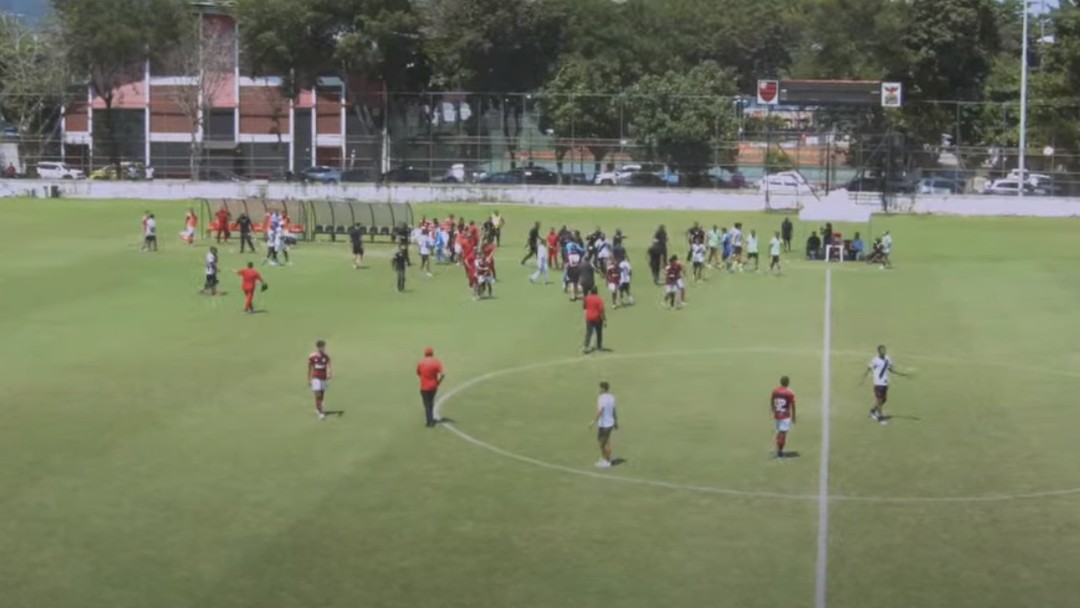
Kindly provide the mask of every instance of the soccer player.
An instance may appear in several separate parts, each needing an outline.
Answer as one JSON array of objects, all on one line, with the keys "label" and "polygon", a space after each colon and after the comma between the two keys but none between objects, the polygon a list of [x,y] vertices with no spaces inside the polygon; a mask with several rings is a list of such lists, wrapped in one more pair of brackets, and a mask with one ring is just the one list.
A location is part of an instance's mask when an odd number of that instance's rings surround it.
[{"label": "soccer player", "polygon": [[256,251],[252,237],[253,225],[250,217],[245,213],[241,213],[237,220],[241,240],[240,253],[245,253],[245,245],[253,253]]},{"label": "soccer player", "polygon": [[483,299],[485,296],[489,298],[493,296],[492,289],[493,279],[491,263],[491,259],[482,253],[476,256],[475,267],[475,278],[476,286],[475,299]]},{"label": "soccer player", "polygon": [[563,269],[564,273],[564,292],[569,288],[571,295],[570,301],[573,302],[577,300],[578,296],[581,272],[580,266],[582,262],[584,249],[574,240],[570,240],[566,246],[566,256]]},{"label": "soccer player", "polygon": [[630,262],[625,258],[618,264],[619,274],[619,292],[620,300],[622,305],[634,305],[634,300],[631,291],[631,286],[632,270]]},{"label": "soccer player", "polygon": [[437,390],[445,379],[443,364],[435,357],[433,348],[427,347],[424,351],[424,358],[418,363],[416,371],[420,381],[420,390],[425,413],[426,427],[431,428],[435,427],[438,421],[435,417],[434,409]]},{"label": "soccer player", "polygon": [[600,392],[597,402],[596,414],[589,424],[589,428],[596,426],[598,430],[597,436],[601,453],[601,459],[594,465],[599,468],[610,468],[613,464],[611,438],[613,431],[618,429],[615,398],[610,392],[610,384],[604,380],[600,385]]},{"label": "soccer player", "polygon": [[526,244],[527,252],[521,261],[521,265],[525,265],[531,258],[537,254],[537,243],[540,237],[540,222],[536,222],[532,228],[529,231]]},{"label": "soccer player", "polygon": [[362,267],[364,254],[363,237],[359,224],[355,224],[350,230],[349,235],[352,247],[354,269],[358,269]]},{"label": "soccer player", "polygon": [[273,232],[272,241],[275,261],[278,261],[278,256],[283,256],[284,260],[283,266],[291,264],[289,256],[289,246],[286,234],[282,224]]},{"label": "soccer player", "polygon": [[229,226],[231,219],[231,215],[226,206],[223,205],[216,214],[217,229],[216,232],[216,241],[219,245],[223,242],[227,243],[231,235]]},{"label": "soccer player", "polygon": [[718,226],[714,225],[711,230],[707,233],[708,253],[708,257],[707,261],[708,265],[715,268],[717,266],[720,252],[721,240],[721,233]]},{"label": "soccer player", "polygon": [[772,391],[770,399],[770,410],[775,421],[776,433],[775,437],[776,453],[776,458],[781,459],[785,457],[785,450],[787,434],[796,422],[796,401],[794,393],[789,388],[790,379],[784,375],[780,379],[780,385]]},{"label": "soccer player", "polygon": [[783,249],[790,252],[791,250],[791,242],[793,235],[793,225],[789,218],[785,217],[781,225],[781,229]]},{"label": "soccer player", "polygon": [[246,268],[242,269],[237,273],[242,279],[242,290],[245,295],[245,301],[244,312],[250,314],[255,312],[253,304],[253,300],[257,284],[261,283],[263,292],[268,289],[268,285],[257,270],[255,270],[253,262],[248,262]]},{"label": "soccer player", "polygon": [[759,269],[759,251],[758,238],[756,234],[756,230],[751,230],[746,242],[747,246],[747,250],[748,262],[752,260],[754,265],[753,270],[756,273]]},{"label": "soccer player", "polygon": [[332,370],[331,358],[326,352],[326,342],[320,339],[316,343],[316,351],[308,357],[307,378],[314,395],[316,413],[319,420],[324,420],[326,416],[323,406],[326,390],[333,375]]},{"label": "soccer player", "polygon": [[583,303],[583,307],[585,311],[586,331],[584,346],[584,353],[588,354],[594,351],[591,346],[593,334],[596,334],[596,350],[603,351],[603,330],[606,325],[606,316],[603,299],[598,295],[596,289],[593,288],[587,291]]},{"label": "soccer player", "polygon": [[430,260],[434,245],[434,241],[430,233],[429,229],[422,230],[417,239],[417,245],[421,261],[420,270],[425,273],[427,277],[433,277]]},{"label": "soccer player", "polygon": [[735,223],[731,233],[731,240],[733,257],[729,262],[729,271],[733,272],[736,268],[741,272],[743,269],[743,250],[744,244],[742,227],[742,223]]},{"label": "soccer player", "polygon": [[691,256],[694,280],[699,281],[703,280],[703,274],[706,258],[706,248],[701,238],[697,238],[691,246]]},{"label": "soccer player", "polygon": [[771,255],[770,271],[778,275],[781,274],[781,264],[780,257],[782,245],[781,234],[780,232],[776,232],[770,242],[770,257]]},{"label": "soccer player", "polygon": [[863,376],[863,382],[869,374],[873,374],[873,381],[874,385],[873,392],[876,403],[870,411],[869,417],[883,425],[888,425],[888,417],[884,415],[883,409],[887,401],[890,375],[894,373],[899,376],[907,375],[895,369],[891,359],[887,355],[886,347],[880,344],[877,349],[877,355],[870,362]]},{"label": "soccer player", "polygon": [[185,229],[181,234],[181,239],[190,246],[194,244],[198,220],[193,208],[190,208],[185,215]]},{"label": "soccer player", "polygon": [[559,251],[559,237],[554,227],[551,227],[547,236],[548,267],[554,269],[558,269]]},{"label": "soccer player", "polygon": [[612,299],[613,308],[618,308],[619,304],[618,299],[619,295],[620,275],[620,270],[618,265],[613,263],[608,265],[606,272],[605,271],[607,285]]},{"label": "soccer player", "polygon": [[677,307],[676,299],[681,290],[682,276],[683,269],[678,256],[674,255],[670,257],[669,262],[665,269],[665,299],[669,307],[673,309]]},{"label": "soccer player", "polygon": [[140,251],[158,251],[156,228],[156,220],[154,215],[148,212],[143,220],[143,225],[144,241]]},{"label": "soccer player", "polygon": [[206,256],[205,279],[204,287],[200,293],[204,295],[217,295],[217,286],[219,283],[217,275],[218,271],[218,251],[216,247],[211,247]]},{"label": "soccer player", "polygon": [[586,295],[591,291],[595,291],[596,287],[596,268],[588,258],[584,258],[579,265],[579,273],[578,284],[582,293]]},{"label": "soccer player", "polygon": [[[537,270],[531,275],[529,279],[531,283],[535,283],[542,278],[544,285],[550,285],[549,274],[549,267],[552,257],[548,249],[548,243],[551,239],[546,240],[542,239],[538,240],[537,261]],[[554,228],[549,236],[554,236]]]},{"label": "soccer player", "polygon": [[404,293],[406,284],[406,268],[411,265],[407,251],[407,245],[400,245],[397,251],[392,258],[391,263],[396,274],[397,280],[396,286],[399,293]]}]

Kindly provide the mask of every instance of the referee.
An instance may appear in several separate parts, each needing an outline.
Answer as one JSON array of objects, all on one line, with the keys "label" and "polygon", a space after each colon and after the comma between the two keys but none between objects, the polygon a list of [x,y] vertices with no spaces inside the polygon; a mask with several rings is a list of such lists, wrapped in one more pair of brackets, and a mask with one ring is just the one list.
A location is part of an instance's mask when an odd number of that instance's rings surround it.
[{"label": "referee", "polygon": [[445,378],[442,364],[434,355],[433,347],[427,347],[424,351],[424,358],[418,363],[416,371],[420,382],[420,392],[425,413],[426,427],[431,428],[435,427],[437,422],[434,412],[436,394],[439,387]]}]

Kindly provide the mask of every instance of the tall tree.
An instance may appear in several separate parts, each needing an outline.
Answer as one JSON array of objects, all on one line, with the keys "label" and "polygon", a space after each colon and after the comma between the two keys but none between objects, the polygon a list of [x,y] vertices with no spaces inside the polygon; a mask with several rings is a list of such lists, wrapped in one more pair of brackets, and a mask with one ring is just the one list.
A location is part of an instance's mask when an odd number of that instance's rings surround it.
[{"label": "tall tree", "polygon": [[[102,100],[105,106],[100,122],[95,120],[95,142],[104,140],[110,160],[119,178],[120,144],[114,104],[118,90],[125,85],[141,80],[145,73],[146,62],[168,51],[181,37],[191,18],[189,3],[184,0],[53,0],[67,50],[68,59],[74,71],[85,75],[94,94]],[[99,124],[103,127],[100,134],[97,130]]]},{"label": "tall tree", "polygon": [[539,101],[545,126],[551,129],[556,137],[556,154],[560,175],[563,156],[573,146],[587,147],[594,159],[596,172],[600,171],[603,160],[610,151],[610,141],[620,139],[622,130],[620,106],[623,102],[623,79],[617,67],[601,61],[592,61],[579,57],[570,57],[542,91]]},{"label": "tall tree", "polygon": [[[12,122],[18,131],[20,154],[23,158],[36,159],[57,141],[62,108],[78,94],[65,52],[62,36],[54,24],[48,23],[40,28],[32,27],[11,15],[0,15],[0,117]],[[85,89],[81,95],[85,100]]]},{"label": "tall tree", "polygon": [[714,62],[705,62],[685,72],[672,70],[661,76],[645,76],[629,92],[630,121],[635,139],[655,158],[674,168],[692,172],[701,171],[715,164],[722,166],[729,165],[736,155],[736,149],[730,146],[738,131],[731,100],[737,92],[736,77],[732,71],[724,69]]}]

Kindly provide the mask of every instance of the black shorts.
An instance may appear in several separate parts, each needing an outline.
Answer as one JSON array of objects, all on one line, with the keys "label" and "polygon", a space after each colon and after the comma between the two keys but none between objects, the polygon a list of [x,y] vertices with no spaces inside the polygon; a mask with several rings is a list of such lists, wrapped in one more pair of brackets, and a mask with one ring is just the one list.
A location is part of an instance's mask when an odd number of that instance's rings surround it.
[{"label": "black shorts", "polygon": [[740,256],[742,253],[743,248],[740,246],[734,246],[733,251],[735,256]]},{"label": "black shorts", "polygon": [[578,284],[580,277],[580,268],[576,267],[568,267],[566,271],[567,276],[571,284]]},{"label": "black shorts", "polygon": [[597,433],[597,438],[600,443],[607,443],[610,439],[612,433],[615,427],[599,427]]},{"label": "black shorts", "polygon": [[582,281],[579,285],[583,291],[588,292],[595,288],[595,281],[590,281],[586,282]]},{"label": "black shorts", "polygon": [[149,235],[145,237],[145,242],[147,243],[151,243],[156,242],[157,239],[156,235]]},{"label": "black shorts", "polygon": [[887,401],[888,395],[888,386],[882,386],[874,385],[874,397],[884,403]]},{"label": "black shorts", "polygon": [[696,269],[701,269],[705,266],[703,262],[694,261],[693,264],[693,268]]},{"label": "black shorts", "polygon": [[353,245],[352,250],[354,255],[363,255],[364,253],[364,249],[362,245]]},{"label": "black shorts", "polygon": [[630,292],[630,283],[621,283],[618,288],[619,293],[625,294],[629,294]]},{"label": "black shorts", "polygon": [[759,254],[757,252],[753,252],[748,254],[748,258],[752,259],[756,259],[755,260],[759,258]]},{"label": "black shorts", "polygon": [[774,255],[771,258],[772,264],[777,265],[780,263],[780,256]]},{"label": "black shorts", "polygon": [[216,274],[207,274],[206,277],[206,286],[215,286],[219,284],[218,279]]}]

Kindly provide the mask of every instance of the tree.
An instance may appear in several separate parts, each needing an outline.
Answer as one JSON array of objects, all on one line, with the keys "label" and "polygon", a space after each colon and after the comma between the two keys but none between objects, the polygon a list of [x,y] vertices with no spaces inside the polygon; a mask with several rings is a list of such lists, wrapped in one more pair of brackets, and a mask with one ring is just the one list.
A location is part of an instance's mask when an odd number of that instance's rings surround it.
[{"label": "tree", "polygon": [[600,172],[603,160],[611,149],[602,140],[620,139],[622,134],[620,106],[623,100],[622,78],[617,68],[599,61],[590,61],[580,57],[571,57],[561,68],[542,91],[539,100],[545,126],[551,129],[556,137],[556,155],[561,175],[562,159],[571,146],[578,142],[589,150],[594,159],[596,172]]},{"label": "tree", "polygon": [[735,159],[736,149],[728,145],[736,138],[737,126],[731,100],[737,92],[735,75],[714,62],[705,62],[685,72],[672,70],[661,76],[645,76],[629,92],[628,101],[634,138],[656,158],[662,160],[670,166],[692,172],[703,170],[714,164],[726,165]]},{"label": "tree", "polygon": [[57,140],[62,109],[77,93],[60,33],[53,24],[47,24],[41,29],[32,28],[13,16],[0,14],[0,116],[14,124],[19,134],[20,155],[25,158],[36,159]]},{"label": "tree", "polygon": [[183,0],[53,0],[67,50],[67,56],[74,72],[85,75],[94,94],[101,99],[105,107],[100,121],[95,120],[95,132],[101,126],[101,133],[94,132],[95,142],[104,140],[110,160],[119,180],[121,148],[114,105],[118,92],[122,86],[139,81],[144,77],[146,62],[159,56],[177,43],[191,18],[188,3]]},{"label": "tree", "polygon": [[224,30],[220,23],[200,17],[189,22],[172,54],[174,72],[190,79],[184,84],[169,88],[168,98],[185,117],[190,129],[190,142],[189,165],[191,180],[199,179],[201,162],[203,158],[208,116],[215,103],[221,96],[227,83],[233,77],[235,66],[235,41],[232,31]]},{"label": "tree", "polygon": [[563,1],[557,0],[533,0],[528,2],[499,0],[432,0],[426,12],[429,35],[427,49],[435,68],[435,85],[440,88],[473,91],[487,96],[492,104],[501,109],[503,130],[512,165],[516,163],[517,140],[523,130],[524,94],[538,90],[549,78],[564,46],[566,17]]}]

